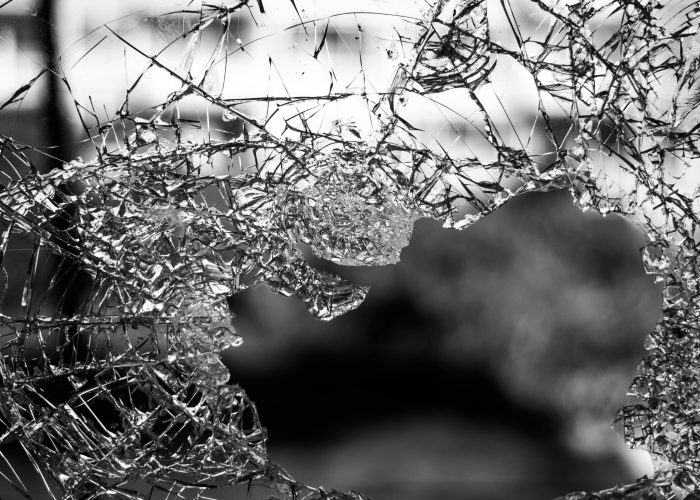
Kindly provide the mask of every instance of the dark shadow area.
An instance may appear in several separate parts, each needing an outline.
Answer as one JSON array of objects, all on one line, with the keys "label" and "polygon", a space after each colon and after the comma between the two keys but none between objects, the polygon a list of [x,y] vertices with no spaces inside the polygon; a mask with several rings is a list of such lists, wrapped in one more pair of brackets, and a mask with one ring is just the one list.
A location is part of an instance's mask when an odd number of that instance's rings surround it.
[{"label": "dark shadow area", "polygon": [[388,424],[403,416],[421,417],[446,414],[465,419],[481,425],[506,425],[534,436],[544,437],[561,432],[559,422],[551,413],[515,400],[508,396],[498,382],[483,367],[446,365],[433,358],[412,359],[396,357],[388,359],[384,353],[359,348],[341,353],[329,353],[321,351],[305,351],[283,366],[271,369],[263,376],[249,377],[232,369],[233,376],[255,399],[273,444],[284,444],[302,439],[306,445],[322,445],[352,435],[357,428],[380,423]]}]

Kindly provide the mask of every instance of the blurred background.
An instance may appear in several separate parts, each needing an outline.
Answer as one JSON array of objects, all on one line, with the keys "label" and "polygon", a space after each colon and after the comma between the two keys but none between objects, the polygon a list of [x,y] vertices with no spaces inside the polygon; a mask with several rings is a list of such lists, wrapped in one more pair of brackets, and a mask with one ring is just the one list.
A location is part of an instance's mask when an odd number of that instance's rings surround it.
[{"label": "blurred background", "polygon": [[[348,268],[315,258],[308,249],[303,249],[313,265],[372,288],[362,307],[327,324],[313,319],[296,299],[282,297],[260,287],[229,299],[244,346],[222,353],[233,383],[241,384],[256,403],[264,425],[268,428],[270,457],[307,484],[362,491],[380,500],[549,498],[575,490],[594,490],[633,480],[651,470],[647,453],[629,450],[610,427],[643,352],[643,340],[660,315],[660,288],[643,270],[638,250],[644,241],[641,232],[620,218],[579,212],[567,191],[522,196],[464,231],[445,230],[436,221],[420,220],[399,264],[373,268]],[[97,6],[78,0],[14,0],[0,9],[0,103],[40,72],[44,66],[100,24],[138,10],[139,1],[106,1]],[[38,148],[33,159],[45,171],[79,155],[91,160],[95,148],[83,139],[56,76],[48,74],[36,82],[22,104],[0,114],[0,132]],[[352,33],[334,32],[327,43],[339,59],[351,49]],[[213,118],[212,128],[223,125],[220,118]]]}]

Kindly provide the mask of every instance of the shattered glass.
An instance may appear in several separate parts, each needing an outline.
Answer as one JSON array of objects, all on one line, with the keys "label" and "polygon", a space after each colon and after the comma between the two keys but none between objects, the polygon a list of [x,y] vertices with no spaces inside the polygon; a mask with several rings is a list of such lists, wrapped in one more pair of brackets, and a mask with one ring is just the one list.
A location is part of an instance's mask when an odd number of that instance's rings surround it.
[{"label": "shattered glass", "polygon": [[[300,299],[315,317],[327,321],[359,306],[369,290],[310,266],[303,250],[343,265],[381,265],[397,262],[417,218],[428,217],[443,221],[446,228],[464,229],[516,196],[529,192],[568,188],[579,208],[623,216],[644,228],[648,240],[642,256],[647,269],[664,285],[662,318],[646,340],[647,352],[629,389],[636,401],[620,410],[616,423],[630,446],[648,450],[655,463],[654,476],[598,493],[572,493],[567,499],[695,498],[700,489],[700,340],[698,239],[700,135],[700,7],[695,0],[453,0],[357,1],[349,11],[336,3],[307,0],[221,0],[154,7],[103,25],[83,37],[0,102],[0,114],[16,111],[46,77],[59,77],[87,149],[81,158],[60,158],[62,166],[46,171],[37,167],[38,147],[0,134],[1,383],[0,416],[2,443],[18,442],[53,498],[208,498],[214,488],[231,488],[261,499],[362,499],[362,493],[329,491],[300,484],[266,456],[266,435],[251,400],[240,386],[226,384],[230,375],[218,357],[222,349],[241,345],[226,298],[257,285]],[[3,485],[29,497],[31,489],[6,455],[0,455]],[[78,299],[66,293],[76,278],[90,283]]]}]

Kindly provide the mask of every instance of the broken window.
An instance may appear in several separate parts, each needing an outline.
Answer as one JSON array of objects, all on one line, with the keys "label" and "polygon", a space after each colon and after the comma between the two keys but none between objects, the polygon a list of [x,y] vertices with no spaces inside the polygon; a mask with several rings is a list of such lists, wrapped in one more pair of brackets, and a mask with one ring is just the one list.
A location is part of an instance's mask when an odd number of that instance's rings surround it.
[{"label": "broken window", "polygon": [[[417,218],[430,217],[462,230],[515,197],[528,192],[568,189],[579,208],[627,217],[645,229],[644,264],[664,286],[663,317],[646,341],[647,352],[629,389],[636,402],[622,408],[616,421],[629,446],[647,449],[656,463],[653,477],[595,494],[575,493],[566,498],[691,498],[700,487],[698,397],[698,173],[700,126],[700,8],[694,0],[505,0],[357,1],[350,11],[336,3],[305,0],[224,0],[158,6],[98,26],[8,90],[0,108],[5,116],[36,102],[37,88],[59,81],[61,100],[83,146],[79,157],[61,158],[57,169],[44,167],[55,150],[0,134],[1,381],[0,416],[3,443],[15,442],[42,475],[45,490],[54,498],[134,498],[207,497],[213,488],[239,489],[255,498],[362,499],[361,493],[340,493],[302,485],[266,457],[265,431],[245,390],[226,383],[230,375],[219,359],[220,350],[241,344],[226,298],[257,285],[300,299],[315,317],[327,321],[359,306],[369,290],[310,266],[300,248],[307,245],[315,256],[348,266],[396,263]],[[34,492],[5,455],[0,455],[4,485],[26,496]],[[16,47],[25,33],[0,26],[0,44]],[[0,13],[22,2],[2,2]]]}]

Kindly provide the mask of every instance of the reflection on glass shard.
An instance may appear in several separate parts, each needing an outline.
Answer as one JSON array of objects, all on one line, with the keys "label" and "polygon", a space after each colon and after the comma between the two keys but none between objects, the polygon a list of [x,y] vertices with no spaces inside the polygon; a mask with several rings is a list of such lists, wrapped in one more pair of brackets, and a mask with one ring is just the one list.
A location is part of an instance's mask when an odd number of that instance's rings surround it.
[{"label": "reflection on glass shard", "polygon": [[[301,299],[312,314],[327,321],[359,305],[369,290],[309,266],[299,245],[308,244],[316,256],[349,266],[396,263],[418,217],[434,217],[449,227],[465,228],[514,197],[527,192],[569,188],[580,208],[620,214],[644,227],[649,241],[642,254],[647,269],[665,284],[663,317],[647,340],[648,352],[629,391],[638,401],[620,410],[618,420],[629,446],[647,449],[655,459],[655,474],[635,484],[593,494],[575,493],[565,498],[689,498],[700,489],[699,443],[698,222],[700,111],[700,6],[693,0],[631,2],[620,0],[445,0],[393,2],[361,1],[351,13],[331,2],[278,0],[273,8],[260,0],[221,1],[162,8],[113,21],[89,33],[0,104],[2,113],[14,113],[41,79],[59,74],[88,148],[56,170],[41,169],[41,150],[1,134],[0,244],[2,349],[0,414],[3,444],[17,439],[55,498],[169,498],[180,494],[204,499],[211,487],[243,488],[255,498],[361,500],[362,494],[329,492],[299,484],[266,457],[264,432],[253,405],[241,388],[226,384],[229,374],[219,360],[220,350],[241,344],[225,299],[258,284]],[[8,486],[28,497],[30,491],[11,465],[0,472]],[[90,283],[78,299],[66,292],[77,278]]]}]

